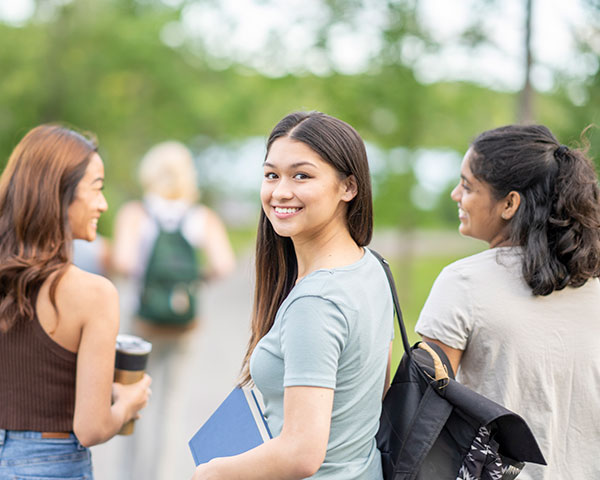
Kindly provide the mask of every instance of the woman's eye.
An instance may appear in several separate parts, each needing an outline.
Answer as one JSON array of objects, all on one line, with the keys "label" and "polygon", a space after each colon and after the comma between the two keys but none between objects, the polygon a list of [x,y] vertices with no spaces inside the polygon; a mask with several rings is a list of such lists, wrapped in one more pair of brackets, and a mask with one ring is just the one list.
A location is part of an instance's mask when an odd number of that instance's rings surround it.
[{"label": "woman's eye", "polygon": [[310,178],[307,174],[301,173],[296,173],[298,174],[294,175],[294,178],[301,180],[307,179]]},{"label": "woman's eye", "polygon": [[268,179],[273,179],[277,178],[277,175],[275,173],[271,172],[266,172],[264,175],[265,178]]},{"label": "woman's eye", "polygon": [[470,191],[470,189],[468,185],[467,186],[464,182],[459,185],[467,192]]}]

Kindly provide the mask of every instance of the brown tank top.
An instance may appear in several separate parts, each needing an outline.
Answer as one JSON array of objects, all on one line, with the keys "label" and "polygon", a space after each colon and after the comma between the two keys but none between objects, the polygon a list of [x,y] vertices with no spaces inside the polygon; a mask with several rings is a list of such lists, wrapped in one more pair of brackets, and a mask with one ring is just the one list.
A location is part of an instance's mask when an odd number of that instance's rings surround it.
[{"label": "brown tank top", "polygon": [[[73,421],[75,397],[76,364],[77,354],[67,350],[55,342],[42,327],[36,314],[32,320],[20,320],[6,333],[0,333],[0,429],[63,432],[73,431]],[[34,305],[37,298],[37,292],[33,299]]]}]

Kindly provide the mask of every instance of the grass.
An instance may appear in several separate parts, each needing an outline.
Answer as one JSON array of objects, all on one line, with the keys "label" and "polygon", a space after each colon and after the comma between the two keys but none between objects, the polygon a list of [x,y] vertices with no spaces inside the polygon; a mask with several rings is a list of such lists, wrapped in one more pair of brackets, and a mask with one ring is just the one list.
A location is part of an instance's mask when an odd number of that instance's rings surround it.
[{"label": "grass", "polygon": [[[390,262],[396,283],[405,326],[411,345],[420,340],[420,336],[415,332],[414,328],[420,312],[426,300],[430,290],[437,276],[445,266],[461,258],[463,255],[438,254],[429,256],[421,256],[403,260],[390,260]],[[398,326],[396,321],[395,326],[395,334],[392,357],[392,373],[394,372],[404,352]]]},{"label": "grass", "polygon": [[254,248],[256,239],[256,227],[253,227],[233,229],[228,230],[229,239],[236,256],[250,252],[254,252]]}]

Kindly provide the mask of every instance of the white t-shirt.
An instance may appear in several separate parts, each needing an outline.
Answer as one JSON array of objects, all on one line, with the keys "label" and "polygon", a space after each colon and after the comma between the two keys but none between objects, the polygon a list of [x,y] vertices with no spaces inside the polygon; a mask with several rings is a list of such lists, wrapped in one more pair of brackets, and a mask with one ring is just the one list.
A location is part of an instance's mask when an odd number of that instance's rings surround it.
[{"label": "white t-shirt", "polygon": [[454,348],[464,350],[457,378],[463,384],[523,416],[533,431],[549,466],[527,464],[519,479],[567,480],[600,479],[600,282],[598,278],[591,279],[578,289],[569,287],[546,296],[534,296],[521,275],[521,247],[500,247],[458,261],[446,267],[436,280],[416,325],[416,331],[420,334],[440,341]]}]

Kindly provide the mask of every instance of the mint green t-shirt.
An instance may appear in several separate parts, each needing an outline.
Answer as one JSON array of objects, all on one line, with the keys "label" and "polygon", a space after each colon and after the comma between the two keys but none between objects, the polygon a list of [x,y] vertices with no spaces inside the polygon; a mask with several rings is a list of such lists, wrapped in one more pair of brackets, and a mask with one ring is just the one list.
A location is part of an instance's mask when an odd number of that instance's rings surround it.
[{"label": "mint green t-shirt", "polygon": [[393,337],[393,304],[389,285],[380,262],[365,247],[365,255],[355,263],[344,267],[314,271],[299,281],[279,308],[272,328],[257,344],[250,361],[250,370],[253,380],[264,397],[265,413],[273,437],[280,435],[283,424],[283,396],[285,386],[312,386],[335,389],[330,434],[325,461],[317,473],[311,478],[349,480],[382,480],[380,454],[376,446],[375,435],[378,429],[390,341]]}]

